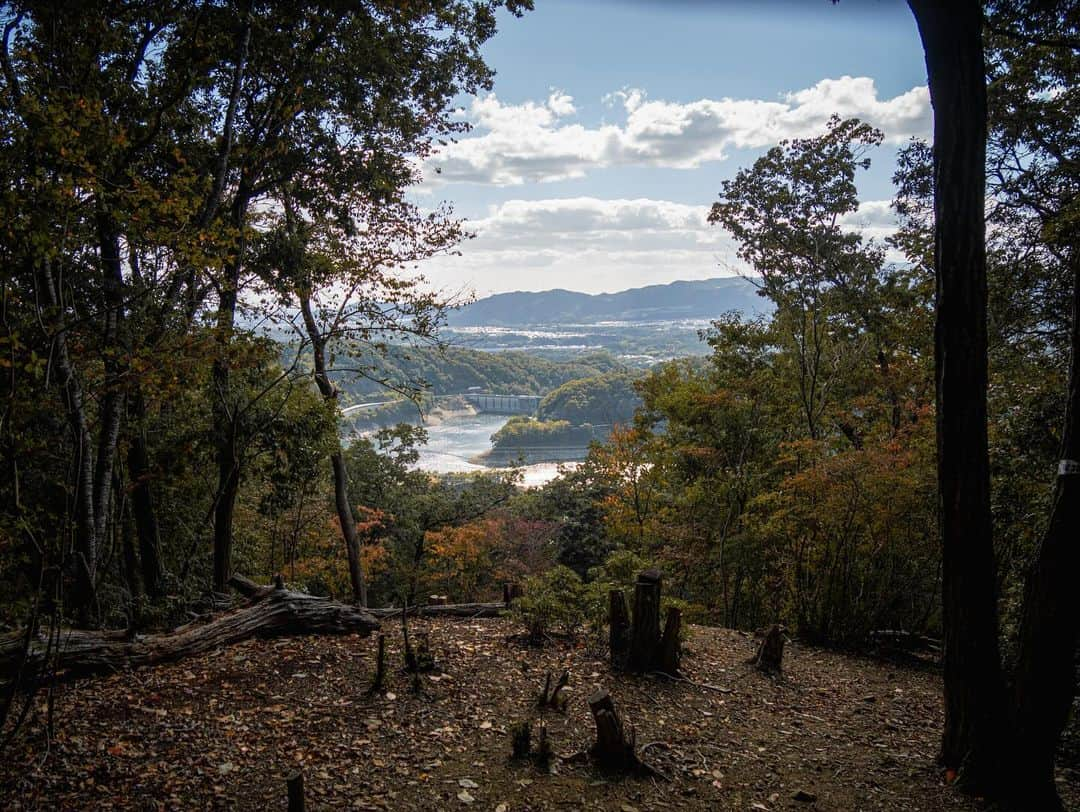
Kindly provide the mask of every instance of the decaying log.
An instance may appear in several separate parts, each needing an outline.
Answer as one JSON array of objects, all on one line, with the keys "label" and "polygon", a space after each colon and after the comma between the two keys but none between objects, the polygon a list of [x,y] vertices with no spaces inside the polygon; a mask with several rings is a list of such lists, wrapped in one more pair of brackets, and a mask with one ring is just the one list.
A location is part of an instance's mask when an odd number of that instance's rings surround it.
[{"label": "decaying log", "polygon": [[542,710],[550,708],[561,711],[565,710],[569,699],[564,692],[569,682],[569,671],[567,668],[553,685],[551,671],[547,672],[544,686],[538,697],[537,706]]},{"label": "decaying log", "polygon": [[589,706],[596,726],[597,740],[588,753],[589,758],[601,768],[617,772],[665,778],[666,777],[639,759],[635,746],[635,734],[633,730],[627,735],[609,692],[601,688],[589,698]]},{"label": "decaying log", "polygon": [[781,673],[784,644],[784,627],[778,624],[773,624],[768,629],[755,655],[749,662],[762,672],[772,675],[777,675]]},{"label": "decaying log", "polygon": [[664,631],[657,650],[653,670],[662,672],[671,676],[678,676],[681,656],[680,634],[681,630],[681,610],[675,607],[668,607]]},{"label": "decaying log", "polygon": [[609,591],[609,648],[612,667],[616,670],[623,670],[626,666],[630,643],[630,621],[624,593],[620,590],[614,589]]},{"label": "decaying log", "polygon": [[[408,614],[416,616],[477,618],[496,617],[505,613],[507,607],[502,603],[468,603],[464,604],[429,605],[425,606],[411,606],[406,610]],[[376,618],[399,618],[403,612],[401,607],[387,607],[364,610]]]},{"label": "decaying log", "polygon": [[[354,633],[366,636],[379,627],[379,621],[364,610],[331,600],[285,589],[283,582],[273,587],[257,587],[253,596],[242,606],[212,618],[207,622],[190,623],[168,633],[130,637],[125,631],[61,630],[59,637],[60,654],[57,668],[69,676],[109,672],[173,661],[253,638],[268,638],[307,634],[337,634]],[[22,654],[25,632],[14,635],[14,646],[10,635],[0,639],[0,680],[15,672]],[[39,633],[32,642],[26,666],[36,671],[42,663],[46,652],[46,639]]]}]

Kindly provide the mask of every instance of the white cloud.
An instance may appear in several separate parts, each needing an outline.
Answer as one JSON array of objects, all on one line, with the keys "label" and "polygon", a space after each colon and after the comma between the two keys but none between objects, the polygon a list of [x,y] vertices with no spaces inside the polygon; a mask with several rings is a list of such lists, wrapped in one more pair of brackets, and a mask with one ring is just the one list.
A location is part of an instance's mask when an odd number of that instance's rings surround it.
[{"label": "white cloud", "polygon": [[710,161],[722,161],[731,148],[762,148],[785,138],[802,137],[820,133],[831,114],[858,117],[884,130],[888,142],[901,143],[913,135],[927,136],[931,119],[927,87],[916,87],[891,99],[880,100],[873,78],[844,76],[838,79],[824,79],[811,87],[784,95],[778,102],[754,99],[706,99],[685,103],[649,100],[642,89],[626,88],[604,96],[605,104],[622,106],[623,123],[588,126],[565,120],[577,113],[572,96],[555,89],[544,103],[504,104],[493,94],[474,99],[466,116],[475,126],[475,134],[451,144],[430,161],[443,181],[462,181],[506,186],[583,177],[590,169],[633,165],[689,169]]},{"label": "white cloud", "polygon": [[680,279],[702,279],[731,274],[740,268],[731,240],[723,231],[706,223],[708,208],[652,199],[605,199],[584,197],[540,200],[510,200],[491,208],[486,217],[468,223],[476,238],[463,245],[461,257],[443,257],[424,263],[423,272],[434,285],[455,290],[466,284],[482,294],[507,290],[565,288],[593,292],[611,291]]},{"label": "white cloud", "polygon": [[[678,280],[705,279],[747,271],[736,255],[736,246],[725,230],[706,224],[707,207],[653,199],[607,199],[579,197],[536,200],[511,200],[492,207],[485,216],[467,224],[477,237],[461,246],[461,256],[440,257],[424,263],[423,272],[434,286],[454,290],[473,288],[481,295],[509,290],[541,290],[563,288],[596,293]],[[863,202],[858,211],[844,218],[842,224],[869,237],[883,238],[896,226],[887,200]]]}]

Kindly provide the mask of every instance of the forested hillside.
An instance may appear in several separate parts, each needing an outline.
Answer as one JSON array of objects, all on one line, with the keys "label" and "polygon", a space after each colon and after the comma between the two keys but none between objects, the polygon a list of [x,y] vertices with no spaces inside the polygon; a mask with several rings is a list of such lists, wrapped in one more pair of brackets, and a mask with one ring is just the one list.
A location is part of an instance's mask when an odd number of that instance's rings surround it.
[{"label": "forested hillside", "polygon": [[496,393],[543,395],[570,381],[620,371],[624,366],[608,353],[583,354],[567,361],[553,361],[525,352],[487,352],[452,346],[444,348],[413,347],[406,349],[391,348],[384,356],[360,356],[352,362],[370,369],[369,377],[342,374],[339,379],[342,393],[354,398],[366,398],[387,393],[387,385],[400,390],[418,389],[435,396],[463,393],[474,387]]},{"label": "forested hillside", "polygon": [[[909,0],[920,84],[890,97],[870,77],[827,79],[771,98],[660,99],[626,83],[589,102],[547,84],[539,101],[496,95],[490,55],[570,68],[570,34],[599,38],[593,3],[533,10],[531,0],[101,3],[0,2],[0,806],[16,809],[190,808],[535,809],[932,809],[1060,811],[1080,804],[1080,588],[1080,3]],[[542,397],[537,416],[468,415],[495,444],[490,469],[459,453],[443,475],[420,462],[434,427],[404,423],[350,435],[342,411],[358,403],[424,404],[473,389]],[[746,275],[598,293],[502,293],[455,311],[470,275],[492,270],[530,286],[552,273],[660,279],[704,259]],[[802,11],[745,5],[769,65],[745,64],[709,44],[724,82],[814,60],[778,51],[772,37]],[[690,37],[712,5],[635,3],[617,11],[621,37],[654,18]],[[539,319],[585,329],[507,329],[528,352],[487,352],[452,341],[479,325],[521,327]],[[694,201],[555,196],[603,171],[595,195],[618,188],[689,189]],[[498,31],[529,25],[547,40],[489,48]],[[646,72],[685,54],[635,48],[632,68]],[[860,6],[841,30],[881,35],[877,16]],[[519,464],[522,453],[550,462],[541,485]],[[459,192],[474,213],[471,225],[444,198]],[[594,337],[622,319],[636,321],[628,334]],[[610,47],[593,64],[624,59]]]},{"label": "forested hillside", "polygon": [[613,293],[589,295],[567,290],[503,293],[484,298],[454,312],[448,319],[451,326],[480,325],[512,326],[566,324],[590,324],[609,321],[648,322],[707,319],[731,310],[752,314],[766,310],[771,306],[757,295],[757,289],[751,281],[736,276],[702,281],[681,281],[663,285],[654,285]]}]

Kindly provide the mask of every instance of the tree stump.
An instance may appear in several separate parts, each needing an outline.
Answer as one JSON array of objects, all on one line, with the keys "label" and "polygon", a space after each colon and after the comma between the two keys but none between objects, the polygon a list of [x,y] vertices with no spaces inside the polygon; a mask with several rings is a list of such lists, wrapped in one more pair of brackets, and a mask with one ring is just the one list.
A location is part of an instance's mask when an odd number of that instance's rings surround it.
[{"label": "tree stump", "polygon": [[385,634],[379,633],[377,640],[376,671],[371,685],[368,691],[368,695],[372,695],[383,690],[385,682]]},{"label": "tree stump", "polygon": [[589,751],[589,756],[601,767],[621,772],[633,772],[639,769],[640,762],[635,751],[635,743],[633,733],[628,737],[625,732],[609,692],[601,689],[590,697],[589,705],[596,727],[597,740]]},{"label": "tree stump", "polygon": [[609,595],[609,648],[612,668],[616,670],[622,670],[626,668],[630,642],[630,620],[624,593],[620,590],[610,590]]},{"label": "tree stump", "polygon": [[525,759],[529,757],[531,749],[531,725],[526,719],[511,726],[510,730],[512,746],[512,757],[515,759]]},{"label": "tree stump", "polygon": [[755,655],[750,661],[757,669],[767,674],[774,675],[780,674],[782,670],[782,661],[784,645],[784,626],[777,624],[773,624],[768,629]]},{"label": "tree stump", "polygon": [[304,812],[305,808],[304,789],[303,775],[301,771],[296,771],[287,776],[286,782],[287,784],[288,812]]},{"label": "tree stump", "polygon": [[661,575],[658,570],[650,570],[640,574],[635,585],[634,603],[629,652],[627,660],[630,671],[646,672],[652,669],[656,652],[660,639],[659,617],[660,607]]},{"label": "tree stump", "polygon": [[444,606],[448,604],[448,599],[446,595],[430,595],[428,598],[428,606]]},{"label": "tree stump", "polygon": [[680,634],[681,630],[681,610],[675,607],[668,607],[664,631],[657,652],[653,670],[672,676],[678,676],[681,656]]},{"label": "tree stump", "polygon": [[569,683],[569,670],[565,670],[553,686],[552,683],[552,672],[547,672],[544,686],[538,698],[537,705],[542,711],[549,708],[561,711],[565,710],[568,700],[564,692]]},{"label": "tree stump", "polygon": [[514,599],[521,597],[523,594],[523,589],[521,585],[516,583],[506,582],[503,586],[503,602],[506,607],[509,607]]},{"label": "tree stump", "polygon": [[535,757],[537,766],[546,771],[550,770],[551,765],[554,755],[554,751],[549,740],[546,725],[542,719],[539,728],[539,733],[537,750]]}]

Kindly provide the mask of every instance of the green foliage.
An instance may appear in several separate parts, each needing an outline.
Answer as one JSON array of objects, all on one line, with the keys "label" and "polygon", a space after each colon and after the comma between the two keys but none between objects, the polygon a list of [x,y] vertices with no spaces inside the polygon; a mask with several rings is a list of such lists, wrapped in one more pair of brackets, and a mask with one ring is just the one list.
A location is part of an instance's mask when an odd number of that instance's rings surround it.
[{"label": "green foliage", "polygon": [[637,375],[627,372],[614,372],[601,375],[569,381],[546,395],[540,404],[538,415],[542,421],[567,421],[574,425],[588,424],[607,427],[630,422],[641,401],[634,387]]},{"label": "green foliage", "polygon": [[[436,396],[466,393],[472,386],[498,393],[540,395],[572,380],[618,372],[624,368],[612,355],[605,353],[583,355],[567,361],[553,361],[523,352],[484,352],[461,347],[389,346],[384,357],[361,356],[356,359],[360,367],[375,367],[379,373],[379,378],[399,388],[416,388]],[[386,393],[381,383],[365,378],[343,381],[343,389],[352,400]]]},{"label": "green foliage", "polygon": [[569,568],[559,565],[542,574],[527,579],[523,585],[524,595],[514,601],[511,614],[516,621],[523,624],[530,639],[539,643],[550,631],[557,630],[572,637],[581,630],[587,618],[587,596],[585,588],[579,576]]},{"label": "green foliage", "polygon": [[503,452],[519,450],[526,451],[547,447],[584,448],[597,437],[592,426],[588,425],[576,426],[565,420],[536,420],[528,417],[514,416],[491,437],[494,450]]}]

